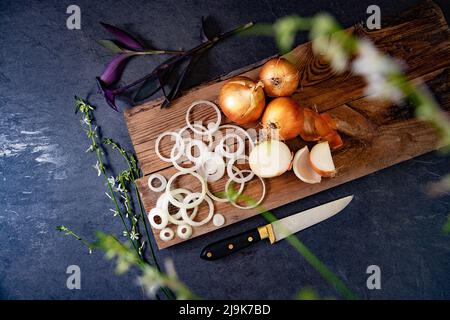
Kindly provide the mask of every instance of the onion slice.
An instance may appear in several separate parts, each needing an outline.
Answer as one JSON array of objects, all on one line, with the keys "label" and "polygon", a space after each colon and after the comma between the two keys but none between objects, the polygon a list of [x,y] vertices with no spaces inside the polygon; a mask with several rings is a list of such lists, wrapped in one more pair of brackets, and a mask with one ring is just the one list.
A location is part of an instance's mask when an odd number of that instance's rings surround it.
[{"label": "onion slice", "polygon": [[309,150],[307,146],[306,146],[301,149],[297,151],[294,157],[292,166],[295,174],[298,178],[304,182],[312,184],[321,182],[321,176],[316,172],[313,169],[310,162],[310,154]]},{"label": "onion slice", "polygon": [[[149,189],[155,192],[160,192],[164,190],[166,186],[167,182],[167,181],[163,175],[155,173],[153,174],[151,174],[148,179],[148,185]],[[153,186],[152,182],[155,180],[155,179],[160,181],[161,185],[157,187]]]},{"label": "onion slice", "polygon": [[213,222],[214,226],[219,227],[223,225],[224,225],[225,221],[225,219],[223,215],[218,213],[216,214],[214,214],[213,218]]},{"label": "onion slice", "polygon": [[[244,153],[245,151],[245,143],[244,141],[238,134],[234,133],[228,133],[221,139],[218,145],[218,151],[225,157],[230,159],[240,155]],[[225,150],[224,149],[225,143],[228,138],[235,138],[238,144],[236,151],[232,152]]]},{"label": "onion slice", "polygon": [[174,237],[174,232],[171,228],[165,227],[167,228],[162,229],[159,234],[160,239],[165,242],[172,240]]},{"label": "onion slice", "polygon": [[[204,154],[203,160],[199,167],[196,171],[203,177],[204,177],[207,182],[215,182],[222,178],[225,172],[225,163],[222,157],[216,153],[212,152],[208,152]],[[206,165],[211,161],[214,165],[214,170],[208,170]]]},{"label": "onion slice", "polygon": [[[166,131],[168,132],[164,132],[158,136],[155,142],[155,151],[158,157],[162,160],[166,162],[172,162],[177,160],[183,155],[184,151],[183,142],[179,133],[170,131]],[[159,146],[161,141],[165,136],[171,136],[175,138],[176,142],[173,148],[172,147],[172,151],[177,147],[178,151],[178,152],[175,156],[171,151],[171,155],[170,158],[165,157],[161,154],[159,150]]]},{"label": "onion slice", "polygon": [[[228,198],[221,198],[216,196],[211,192],[210,191],[207,183],[207,195],[215,201],[220,202],[227,202],[229,201]],[[244,177],[241,171],[237,167],[233,166],[232,169],[237,172],[240,177],[242,178]],[[239,194],[243,191],[245,184],[245,182],[240,182],[240,185],[238,193]],[[226,192],[226,189],[225,190]]]},{"label": "onion slice", "polygon": [[[182,208],[181,215],[182,215],[182,219],[188,224],[195,227],[203,225],[207,223],[212,219],[214,212],[214,205],[212,199],[205,195],[204,199],[207,203],[209,207],[209,212],[206,218],[198,222],[193,220],[188,216],[186,208]],[[202,195],[201,193],[192,193],[190,194],[184,198],[183,203],[186,205],[188,205],[192,199],[195,202],[199,200],[197,199],[201,199]],[[193,199],[198,198],[195,200]]]},{"label": "onion slice", "polygon": [[[200,140],[192,139],[190,139],[186,141],[185,148],[185,154],[188,159],[194,163],[199,162],[201,163],[204,157],[204,155],[208,150],[208,148],[204,142]],[[199,149],[199,153],[198,157],[195,157],[192,153],[192,147],[194,147],[195,146]]]},{"label": "onion slice", "polygon": [[186,224],[182,224],[177,227],[177,236],[182,239],[185,240],[190,238],[192,234],[192,228],[190,225]]},{"label": "onion slice", "polygon": [[[161,202],[160,207],[161,209],[165,210],[168,214],[168,219],[170,223],[178,225],[182,222],[179,220],[181,217],[181,209],[179,209],[176,213],[172,214],[169,213],[169,201],[167,197],[168,196],[165,196]],[[175,189],[171,191],[171,192],[175,199],[180,200],[178,201],[183,201],[184,198],[180,195],[183,194],[188,195],[192,192],[186,189],[180,188],[179,189]],[[192,212],[190,216],[192,219],[196,216],[198,209],[198,207],[194,207]],[[166,193],[162,194],[166,195]],[[157,206],[158,208],[158,204],[157,202]]]},{"label": "onion slice", "polygon": [[254,174],[254,172],[250,170],[247,170],[251,172],[246,176],[244,177],[238,177],[234,174],[233,170],[237,167],[232,166],[236,161],[240,159],[244,159],[249,160],[249,157],[245,155],[240,155],[228,161],[227,166],[227,173],[230,178],[231,179],[235,182],[240,183],[244,183],[249,181],[253,178]]},{"label": "onion slice", "polygon": [[[182,167],[177,161],[179,160],[172,160],[172,163],[175,168],[179,171],[183,173],[189,173],[193,172],[197,170],[200,163],[201,162],[193,162],[193,166],[191,167],[185,168],[187,167]],[[172,148],[172,153],[176,150],[174,149],[178,146],[174,146],[173,150]],[[187,158],[183,158],[180,160],[187,160]]]},{"label": "onion slice", "polygon": [[250,135],[246,130],[241,127],[234,125],[228,124],[224,124],[219,127],[219,131],[221,129],[225,129],[229,128],[230,129],[234,129],[241,132],[246,136],[249,141],[251,147],[252,149],[255,145],[255,143],[254,141]]},{"label": "onion slice", "polygon": [[[232,199],[228,198],[231,204],[236,207],[242,209],[251,209],[257,207],[263,200],[265,196],[266,192],[266,187],[263,178],[257,175],[257,176],[260,180],[262,185],[262,194],[259,200],[256,202],[248,206],[244,206],[238,205],[235,201],[240,195],[242,193],[238,193],[238,197],[237,195],[235,199]],[[229,190],[230,185],[233,180],[230,178],[227,182],[225,188],[225,190]],[[252,170],[241,170],[241,172],[246,172]],[[227,195],[228,197],[228,192]]]},{"label": "onion slice", "polygon": [[[168,216],[169,216],[168,212],[163,210],[160,208],[152,208],[148,214],[148,218],[150,223],[152,227],[159,230],[163,229],[167,226],[168,222]],[[155,217],[160,217],[160,221],[159,223],[155,221]]]},{"label": "onion slice", "polygon": [[[166,192],[168,199],[173,205],[182,209],[191,209],[197,206],[205,199],[206,195],[206,183],[204,179],[198,174],[194,172],[187,173],[181,172],[177,172],[170,178],[167,184],[166,188]],[[202,188],[201,192],[198,197],[194,202],[190,203],[186,203],[186,201],[181,202],[176,199],[173,195],[171,191],[171,185],[172,185],[174,181],[177,177],[188,174],[189,174],[198,179],[201,184],[201,188]],[[189,197],[190,195],[186,196]]]},{"label": "onion slice", "polygon": [[[221,113],[217,105],[209,101],[203,100],[199,100],[194,102],[193,102],[188,109],[186,115],[186,121],[187,125],[192,131],[201,135],[205,135],[210,134],[218,130],[219,127],[221,122]],[[198,130],[195,128],[195,124],[193,125],[190,123],[189,118],[192,109],[199,104],[205,104],[213,108],[215,111],[217,115],[217,119],[215,123],[208,123],[207,128],[209,129],[205,130]]]}]

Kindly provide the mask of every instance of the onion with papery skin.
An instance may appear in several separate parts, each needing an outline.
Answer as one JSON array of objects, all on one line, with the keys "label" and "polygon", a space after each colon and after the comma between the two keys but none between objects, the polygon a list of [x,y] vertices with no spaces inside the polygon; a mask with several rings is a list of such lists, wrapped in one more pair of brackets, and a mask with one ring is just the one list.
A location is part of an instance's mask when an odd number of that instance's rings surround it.
[{"label": "onion with papery skin", "polygon": [[279,176],[291,168],[292,153],[286,144],[278,140],[268,140],[256,145],[251,152],[249,158],[249,164],[252,171],[258,176],[264,178],[269,178]]},{"label": "onion with papery skin", "polygon": [[303,113],[303,108],[300,107],[296,101],[291,98],[285,97],[281,97],[275,99],[268,104],[262,118],[262,124],[266,127],[278,129],[278,137],[282,140],[288,140],[294,138],[299,135],[304,124]]},{"label": "onion with papery skin", "polygon": [[264,85],[264,90],[268,96],[273,97],[280,97],[289,96],[293,94],[298,87],[299,79],[299,72],[297,68],[291,63],[287,60],[283,58],[276,58],[272,59],[265,63],[260,72],[259,76]]},{"label": "onion with papery skin", "polygon": [[238,124],[245,124],[257,121],[264,110],[265,104],[265,96],[262,87],[263,86],[262,82],[255,83],[254,81],[246,77],[239,76],[231,79],[222,86],[219,97],[219,104],[222,111],[229,119]]}]

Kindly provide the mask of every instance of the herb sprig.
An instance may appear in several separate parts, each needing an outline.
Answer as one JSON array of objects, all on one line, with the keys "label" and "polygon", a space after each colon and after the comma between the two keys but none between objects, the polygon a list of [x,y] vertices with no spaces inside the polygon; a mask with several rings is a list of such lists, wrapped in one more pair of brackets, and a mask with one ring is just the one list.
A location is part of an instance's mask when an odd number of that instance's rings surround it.
[{"label": "herb sprig", "polygon": [[[97,170],[97,176],[103,176],[107,189],[106,195],[114,203],[114,208],[110,209],[114,214],[120,218],[124,229],[122,235],[128,239],[130,244],[141,263],[149,264],[146,260],[144,252],[145,248],[149,249],[152,260],[152,264],[158,272],[162,272],[151,244],[151,238],[144,208],[135,182],[141,175],[137,162],[133,154],[129,153],[115,141],[109,138],[103,139],[103,145],[110,146],[112,150],[118,151],[126,163],[128,168],[124,170],[116,177],[108,176],[104,150],[99,140],[98,129],[94,124],[94,107],[81,98],[75,96],[75,111],[82,113],[82,118],[81,122],[85,129],[86,135],[89,139],[90,145],[86,152],[94,152],[97,158],[96,165],[92,166]],[[96,246],[86,241],[65,226],[59,226],[57,230],[73,236],[87,246],[90,251]],[[161,289],[165,296],[170,299],[175,298],[172,292],[163,286]],[[137,200],[139,210],[137,213],[134,209],[132,197],[133,193]],[[140,231],[140,221],[143,224],[147,241],[144,241]]]}]

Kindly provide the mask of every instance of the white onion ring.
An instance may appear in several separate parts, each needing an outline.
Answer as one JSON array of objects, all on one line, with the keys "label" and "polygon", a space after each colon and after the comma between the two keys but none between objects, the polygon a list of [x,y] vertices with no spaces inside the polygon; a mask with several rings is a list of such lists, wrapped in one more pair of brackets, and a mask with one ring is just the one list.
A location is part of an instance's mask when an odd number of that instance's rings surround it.
[{"label": "white onion ring", "polygon": [[[189,173],[193,172],[197,170],[199,165],[199,162],[193,162],[193,166],[191,167],[185,168],[187,167],[182,167],[182,166],[178,164],[177,160],[173,160],[172,163],[175,168],[179,171],[183,173]],[[174,151],[176,146],[174,146],[174,148],[172,149],[171,156]]]},{"label": "white onion ring", "polygon": [[[147,216],[152,227],[159,230],[163,229],[167,226],[168,222],[168,218],[169,214],[161,208],[156,208],[151,209]],[[161,217],[160,218],[162,222],[158,223],[153,219],[157,216]]]},{"label": "white onion ring", "polygon": [[[191,209],[197,206],[203,201],[206,196],[206,183],[204,179],[197,173],[193,172],[186,173],[182,172],[177,172],[170,178],[167,184],[166,189],[166,193],[169,200],[174,206],[184,209]],[[189,174],[191,175],[199,180],[201,184],[202,190],[198,199],[191,203],[186,203],[184,202],[186,201],[181,202],[174,198],[174,197],[171,192],[170,188],[174,180],[178,177],[182,175],[187,175],[185,174]],[[185,200],[189,195],[184,199]]]},{"label": "white onion ring", "polygon": [[[262,189],[262,194],[260,198],[257,202],[252,205],[248,206],[241,206],[237,204],[234,200],[235,199],[228,199],[232,205],[238,208],[243,209],[251,209],[257,207],[263,200],[265,196],[266,192],[266,188],[264,180],[260,176],[256,175],[260,180],[261,181],[263,190]],[[230,178],[227,182],[225,186],[225,187],[226,192],[229,188],[230,184],[233,180]],[[252,170],[239,170],[242,172],[247,172]],[[240,194],[239,192],[238,195],[236,198],[238,198]]]},{"label": "white onion ring", "polygon": [[[193,128],[197,127],[205,131],[206,133],[202,135],[202,139],[201,140],[203,143],[203,138],[206,134],[208,141],[208,150],[210,150],[212,149],[213,137],[211,132],[207,131],[207,129],[203,126],[199,124],[192,124]],[[190,127],[186,126],[181,129],[177,132],[180,134],[181,139],[183,142],[189,139],[192,139],[191,136],[185,138],[183,137],[183,133],[188,129],[190,129]],[[194,137],[195,139],[195,134]]]},{"label": "white onion ring", "polygon": [[[213,152],[207,152],[209,153],[205,153],[202,162],[197,170],[197,171],[201,176],[205,178],[206,182],[213,182],[217,181],[221,178],[222,178],[225,172],[225,163],[222,157],[219,155]],[[208,161],[213,161],[215,165],[215,170],[213,171],[208,172],[207,168],[205,166]]]},{"label": "white onion ring", "polygon": [[237,130],[243,132],[245,136],[246,136],[250,143],[250,146],[253,148],[255,145],[255,143],[248,132],[244,129],[241,127],[234,125],[228,124],[224,124],[219,127],[219,130],[225,128],[229,128]]},{"label": "white onion ring", "polygon": [[[207,184],[207,195],[215,201],[220,202],[227,202],[230,200],[227,198],[220,198],[216,196],[211,192],[210,191]],[[240,187],[238,193],[239,194],[243,191],[245,184],[246,183],[240,183]],[[237,167],[233,167],[234,170],[237,171],[241,178],[243,176],[241,172]],[[226,192],[226,189],[225,190]]]},{"label": "white onion ring", "polygon": [[247,170],[251,172],[246,176],[244,177],[238,177],[234,174],[233,169],[235,168],[233,165],[237,160],[242,159],[246,159],[248,162],[249,157],[246,155],[238,155],[238,156],[231,159],[229,161],[227,164],[227,173],[230,178],[231,179],[235,182],[240,183],[244,183],[249,181],[253,178],[254,174],[255,173],[251,170]]},{"label": "white onion ring", "polygon": [[[210,134],[218,130],[219,127],[221,122],[221,113],[218,107],[213,103],[209,101],[203,100],[199,100],[194,102],[193,102],[188,109],[186,113],[186,121],[187,125],[192,131],[201,135],[205,135],[209,133]],[[197,130],[191,123],[190,124],[189,117],[190,113],[193,107],[194,107],[200,104],[205,104],[213,108],[215,111],[217,115],[217,121],[213,124],[214,126],[207,124],[208,129],[204,131]]]},{"label": "white onion ring", "polygon": [[192,228],[190,225],[186,224],[182,224],[177,227],[177,236],[182,239],[185,240],[190,238],[192,234]]},{"label": "white onion ring", "polygon": [[[160,192],[164,190],[166,186],[167,182],[167,181],[163,175],[155,173],[153,174],[151,174],[148,179],[148,185],[149,189],[155,192]],[[152,184],[152,182],[155,178],[156,179],[160,181],[161,185],[158,187],[154,187]]]},{"label": "white onion ring", "polygon": [[[202,162],[204,155],[208,150],[208,148],[206,144],[202,141],[200,140],[190,139],[186,141],[185,148],[185,154],[188,159],[193,162],[198,162],[202,163]],[[195,158],[192,154],[192,147],[193,147],[196,146],[199,150],[199,156]]]},{"label": "white onion ring", "polygon": [[[165,227],[167,228],[162,229],[159,234],[160,239],[165,242],[172,240],[174,237],[174,232],[171,228]],[[166,234],[168,233],[169,235]]]},{"label": "white onion ring", "polygon": [[[170,223],[177,225],[184,223],[182,220],[178,220],[181,218],[181,209],[179,209],[176,213],[172,215],[169,212],[168,217],[168,219]],[[180,188],[171,191],[173,195],[177,200],[182,201],[183,201],[183,198],[178,196],[183,193],[187,195],[191,194],[190,190]],[[168,209],[169,201],[167,197],[165,197],[161,208],[166,211],[168,212]],[[191,219],[194,219],[197,214],[198,210],[198,207],[194,207],[192,212],[190,216]]]},{"label": "white onion ring", "polygon": [[[193,221],[187,214],[187,210],[183,207],[181,212],[182,218],[186,223],[194,227],[203,225],[209,222],[213,216],[214,212],[214,206],[213,201],[209,197],[205,195],[204,199],[207,203],[209,207],[209,212],[207,217],[201,221]],[[190,194],[184,198],[183,203],[187,205],[190,201],[197,197],[201,197],[203,195],[200,193],[192,193]],[[196,202],[199,198],[193,202]]]},{"label": "white onion ring", "polygon": [[213,218],[213,222],[214,226],[219,227],[223,225],[224,225],[225,221],[225,219],[223,215],[218,213],[216,214],[214,214]]},{"label": "white onion ring", "polygon": [[[158,136],[155,142],[155,151],[159,158],[164,161],[167,162],[172,162],[177,160],[181,157],[184,152],[184,150],[181,137],[179,133],[170,131],[166,131],[168,132],[164,132]],[[176,138],[176,142],[172,151],[173,151],[176,145],[177,146],[179,151],[178,154],[174,155],[171,154],[170,158],[165,157],[160,153],[159,149],[159,145],[163,137],[165,137],[166,136],[171,136]]]},{"label": "white onion ring", "polygon": [[[157,200],[156,207],[163,209],[164,209],[164,205],[166,201],[169,201],[166,198],[166,193],[162,193],[158,198]],[[184,198],[179,195],[181,194],[175,194],[174,196],[177,200],[182,201],[183,199]],[[173,216],[177,216],[180,217],[180,214],[176,213],[178,214],[173,214]],[[187,195],[190,191],[183,189],[183,191],[185,190]],[[177,190],[179,189],[174,189],[173,192]]]},{"label": "white onion ring", "polygon": [[[245,152],[245,143],[243,139],[238,134],[234,133],[229,133],[224,136],[220,141],[218,145],[219,147],[220,152],[227,158],[233,158],[242,154]],[[235,138],[238,143],[237,151],[231,152],[224,150],[224,144],[227,139],[232,137]]]}]

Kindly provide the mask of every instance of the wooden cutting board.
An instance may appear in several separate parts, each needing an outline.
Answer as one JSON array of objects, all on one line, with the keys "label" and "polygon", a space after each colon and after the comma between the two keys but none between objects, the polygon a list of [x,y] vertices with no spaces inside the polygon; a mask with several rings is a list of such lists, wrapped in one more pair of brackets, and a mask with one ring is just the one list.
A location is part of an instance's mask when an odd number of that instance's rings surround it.
[{"label": "wooden cutting board", "polygon": [[[320,112],[327,111],[337,120],[345,145],[333,154],[338,173],[335,178],[322,180],[320,184],[311,185],[301,182],[292,171],[274,179],[266,179],[267,195],[262,205],[267,209],[272,209],[366,175],[439,148],[439,140],[432,128],[414,118],[414,108],[410,105],[393,105],[389,103],[377,102],[364,95],[364,80],[349,73],[337,76],[321,58],[313,55],[310,42],[297,46],[289,55],[296,62],[301,74],[301,83],[294,97],[303,107],[317,108]],[[409,78],[415,81],[425,81],[446,111],[450,110],[450,34],[448,26],[439,7],[429,0],[396,18],[379,30],[369,31],[359,24],[348,30],[370,39],[383,51],[406,62],[405,68]],[[220,89],[226,78],[240,74],[256,79],[263,61],[206,84],[195,87],[173,102],[170,108],[160,109],[161,100],[152,101],[125,111],[125,118],[135,151],[144,175],[137,183],[146,211],[154,207],[159,194],[150,191],[147,185],[148,175],[157,172],[168,178],[177,171],[169,163],[161,161],[155,154],[154,147],[156,137],[165,131],[181,129],[185,124],[185,116],[188,106],[194,101],[199,99],[216,101]],[[258,214],[257,210],[241,210],[228,204],[215,202],[215,210],[225,216],[226,222],[223,227]],[[258,199],[261,189],[260,184],[256,178],[246,186],[244,193]],[[211,223],[193,229],[193,238],[218,229]],[[160,241],[158,230],[153,230],[159,248],[165,248],[184,241],[176,237],[168,242]],[[204,119],[215,117],[212,109],[196,110],[195,116]],[[180,182],[188,189],[199,188],[195,181],[186,178]],[[289,141],[290,146],[293,150],[305,144],[300,140]],[[169,147],[162,144],[162,150],[166,152]]]}]

